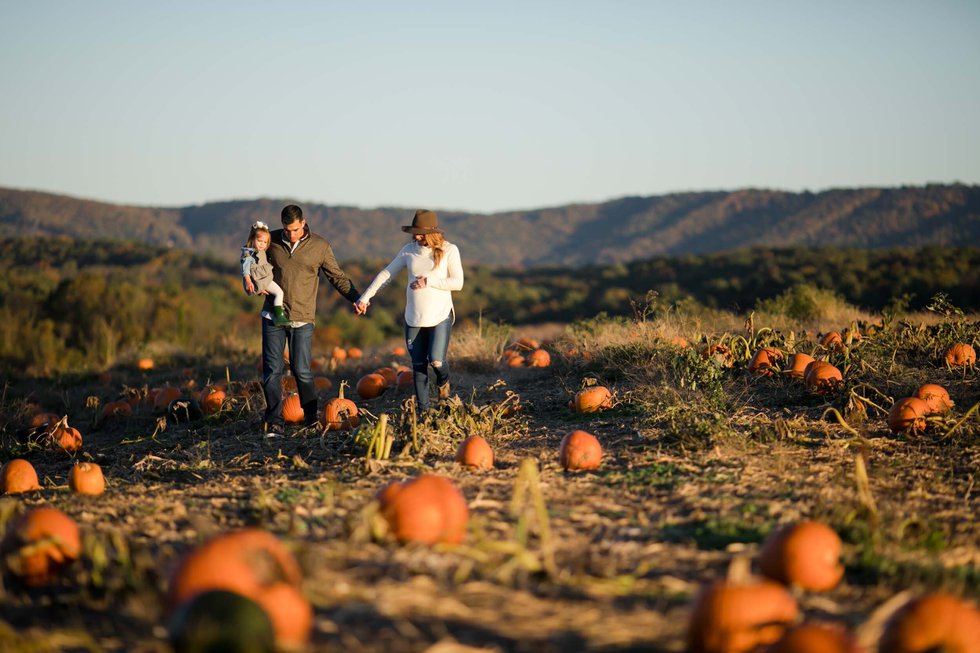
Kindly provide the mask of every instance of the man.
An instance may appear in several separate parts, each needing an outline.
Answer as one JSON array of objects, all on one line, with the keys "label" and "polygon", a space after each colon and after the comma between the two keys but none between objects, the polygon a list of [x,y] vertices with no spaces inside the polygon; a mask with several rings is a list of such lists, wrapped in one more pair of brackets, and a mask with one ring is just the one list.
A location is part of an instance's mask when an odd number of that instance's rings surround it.
[{"label": "man", "polygon": [[301,208],[296,205],[286,205],[281,212],[282,229],[273,231],[267,256],[274,269],[274,279],[284,290],[283,308],[290,321],[286,326],[276,326],[273,320],[271,298],[267,298],[262,313],[262,336],[263,388],[266,404],[264,427],[267,437],[281,437],[284,433],[282,379],[285,368],[284,350],[288,342],[291,369],[296,379],[299,396],[307,427],[316,424],[318,417],[317,398],[311,369],[313,336],[319,275],[321,271],[338,292],[353,304],[360,296],[352,281],[338,264],[328,241],[311,232],[304,219]]}]

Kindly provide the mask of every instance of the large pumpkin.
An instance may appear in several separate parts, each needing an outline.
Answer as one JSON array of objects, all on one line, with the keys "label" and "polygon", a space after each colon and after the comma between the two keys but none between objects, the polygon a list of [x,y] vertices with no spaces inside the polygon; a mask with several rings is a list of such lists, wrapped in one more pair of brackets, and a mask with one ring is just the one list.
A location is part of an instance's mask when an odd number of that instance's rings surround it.
[{"label": "large pumpkin", "polygon": [[612,407],[613,403],[612,395],[607,387],[599,385],[594,385],[578,391],[571,403],[571,407],[575,412],[590,413],[601,411]]},{"label": "large pumpkin", "polygon": [[208,386],[202,390],[200,397],[200,403],[203,413],[207,415],[218,413],[221,409],[226,398],[226,393],[223,389],[213,386]]},{"label": "large pumpkin", "polygon": [[688,629],[688,653],[745,653],[775,642],[782,636],[787,626],[797,619],[799,612],[795,599],[783,585],[767,580],[750,578],[739,581],[724,579],[715,581],[705,587],[695,598]]},{"label": "large pumpkin", "polygon": [[27,460],[15,458],[8,461],[0,468],[0,494],[18,494],[40,490],[37,473],[32,464]]},{"label": "large pumpkin", "polygon": [[38,507],[30,510],[9,524],[0,548],[10,573],[18,578],[27,586],[38,587],[52,584],[59,578],[63,570],[80,556],[81,548],[81,539],[78,527],[74,520],[62,511],[49,507]]},{"label": "large pumpkin", "polygon": [[75,453],[81,450],[82,446],[82,437],[80,431],[69,425],[66,416],[56,423],[49,425],[45,432],[45,439],[51,449],[71,454]]},{"label": "large pumpkin", "polygon": [[356,384],[356,389],[359,396],[363,399],[368,400],[373,399],[379,396],[387,389],[389,385],[384,376],[378,373],[371,373],[361,377]]},{"label": "large pumpkin", "polygon": [[777,349],[770,347],[762,347],[755,352],[747,367],[750,372],[766,375],[771,375],[779,371],[779,367],[785,358],[782,352]]},{"label": "large pumpkin", "polygon": [[808,354],[800,352],[792,355],[790,359],[787,367],[783,372],[793,378],[803,379],[807,366],[816,360]]},{"label": "large pumpkin", "polygon": [[980,613],[974,605],[945,592],[933,592],[913,599],[897,610],[887,621],[879,642],[879,653],[930,653],[937,651],[956,653],[975,653],[980,651]]},{"label": "large pumpkin", "polygon": [[473,435],[461,442],[456,452],[455,461],[471,470],[484,469],[492,469],[494,464],[494,456],[492,448],[482,436],[477,435]]},{"label": "large pumpkin", "polygon": [[794,585],[810,591],[827,591],[836,586],[843,576],[844,569],[840,561],[842,542],[836,532],[824,523],[813,521],[806,521],[782,527],[770,535],[763,544],[759,553],[759,568],[764,576],[788,585]]},{"label": "large pumpkin", "polygon": [[324,406],[323,417],[324,426],[328,430],[345,430],[357,427],[359,423],[358,409],[354,402],[344,397],[344,390],[347,381],[341,381],[338,392],[338,396],[328,400]]},{"label": "large pumpkin", "polygon": [[842,375],[839,369],[830,363],[822,361],[815,361],[806,366],[804,377],[804,384],[808,390],[818,394],[826,394],[832,392],[838,388],[843,384],[843,380]]},{"label": "large pumpkin", "polygon": [[945,388],[937,384],[922,384],[916,391],[914,396],[925,401],[929,409],[930,414],[942,414],[947,412],[953,407],[954,403]]},{"label": "large pumpkin", "polygon": [[302,646],[308,640],[312,626],[313,608],[300,592],[302,572],[295,558],[273,534],[256,528],[248,528],[219,535],[190,551],[183,557],[170,577],[168,602],[172,611],[184,601],[207,590],[222,589],[238,593],[258,603],[268,614],[279,642],[291,646]]},{"label": "large pumpkin", "polygon": [[75,463],[69,473],[68,480],[69,487],[73,493],[97,496],[102,494],[105,489],[105,480],[101,467],[97,464],[93,462],[82,462]]},{"label": "large pumpkin", "polygon": [[305,417],[305,413],[301,404],[298,393],[289,393],[284,397],[282,407],[282,416],[285,423],[290,424],[300,424],[304,422]]},{"label": "large pumpkin", "polygon": [[955,343],[948,348],[944,356],[945,360],[950,367],[959,367],[973,365],[976,363],[976,351],[969,343]]},{"label": "large pumpkin", "polygon": [[897,400],[889,411],[887,419],[888,426],[893,433],[898,433],[911,430],[920,431],[926,428],[927,423],[925,418],[930,412],[928,404],[924,400],[917,397],[908,397]]},{"label": "large pumpkin", "polygon": [[378,496],[381,514],[388,524],[391,533],[401,542],[418,542],[426,544],[443,543],[458,544],[464,540],[468,518],[468,507],[464,497],[450,479],[431,474],[424,474],[416,478],[399,483],[392,483],[382,490]]},{"label": "large pumpkin", "polygon": [[599,467],[602,457],[602,448],[597,438],[588,432],[580,430],[574,430],[566,435],[561,442],[559,452],[559,463],[565,471],[579,471],[592,470]]}]

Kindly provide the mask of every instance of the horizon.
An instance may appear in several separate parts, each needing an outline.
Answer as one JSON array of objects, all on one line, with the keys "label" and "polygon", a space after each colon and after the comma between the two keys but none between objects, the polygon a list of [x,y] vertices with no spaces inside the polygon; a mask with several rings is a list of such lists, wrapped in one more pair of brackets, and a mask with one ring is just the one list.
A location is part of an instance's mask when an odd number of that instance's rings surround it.
[{"label": "horizon", "polygon": [[980,5],[954,1],[934,3],[825,3],[816,8],[766,1],[738,7],[704,0],[675,7],[669,3],[505,2],[487,6],[429,0],[409,6],[387,1],[365,5],[302,1],[274,7],[255,2],[176,3],[161,7],[106,0],[80,4],[60,0],[39,4],[6,3],[0,11],[0,93],[15,100],[0,105],[0,185],[121,205],[164,208],[281,197],[318,205],[369,208],[431,207],[437,210],[489,214],[692,192],[774,191],[796,193],[852,188],[980,184],[980,134],[973,117],[980,114]]}]

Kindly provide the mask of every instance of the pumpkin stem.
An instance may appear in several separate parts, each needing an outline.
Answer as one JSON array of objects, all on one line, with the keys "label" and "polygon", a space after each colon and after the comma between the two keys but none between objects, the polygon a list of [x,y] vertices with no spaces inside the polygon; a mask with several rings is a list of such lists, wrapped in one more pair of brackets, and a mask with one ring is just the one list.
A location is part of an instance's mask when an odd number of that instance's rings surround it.
[{"label": "pumpkin stem", "polygon": [[735,555],[731,561],[726,573],[727,582],[734,584],[746,584],[751,578],[751,560],[748,556],[742,555]]},{"label": "pumpkin stem", "polygon": [[338,394],[338,398],[343,399],[344,399],[344,389],[346,385],[348,385],[346,380],[341,380],[339,387]]}]

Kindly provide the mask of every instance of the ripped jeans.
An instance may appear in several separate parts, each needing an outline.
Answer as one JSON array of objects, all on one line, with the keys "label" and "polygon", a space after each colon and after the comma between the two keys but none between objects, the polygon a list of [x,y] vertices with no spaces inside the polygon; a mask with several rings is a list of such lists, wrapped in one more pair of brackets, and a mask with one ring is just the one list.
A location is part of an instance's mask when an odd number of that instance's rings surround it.
[{"label": "ripped jeans", "polygon": [[418,412],[423,412],[429,409],[428,382],[428,366],[431,364],[435,373],[437,387],[449,382],[449,375],[446,357],[452,326],[453,315],[451,313],[445,320],[432,327],[414,327],[407,325],[405,329],[407,349],[411,357],[414,376],[414,383]]}]

